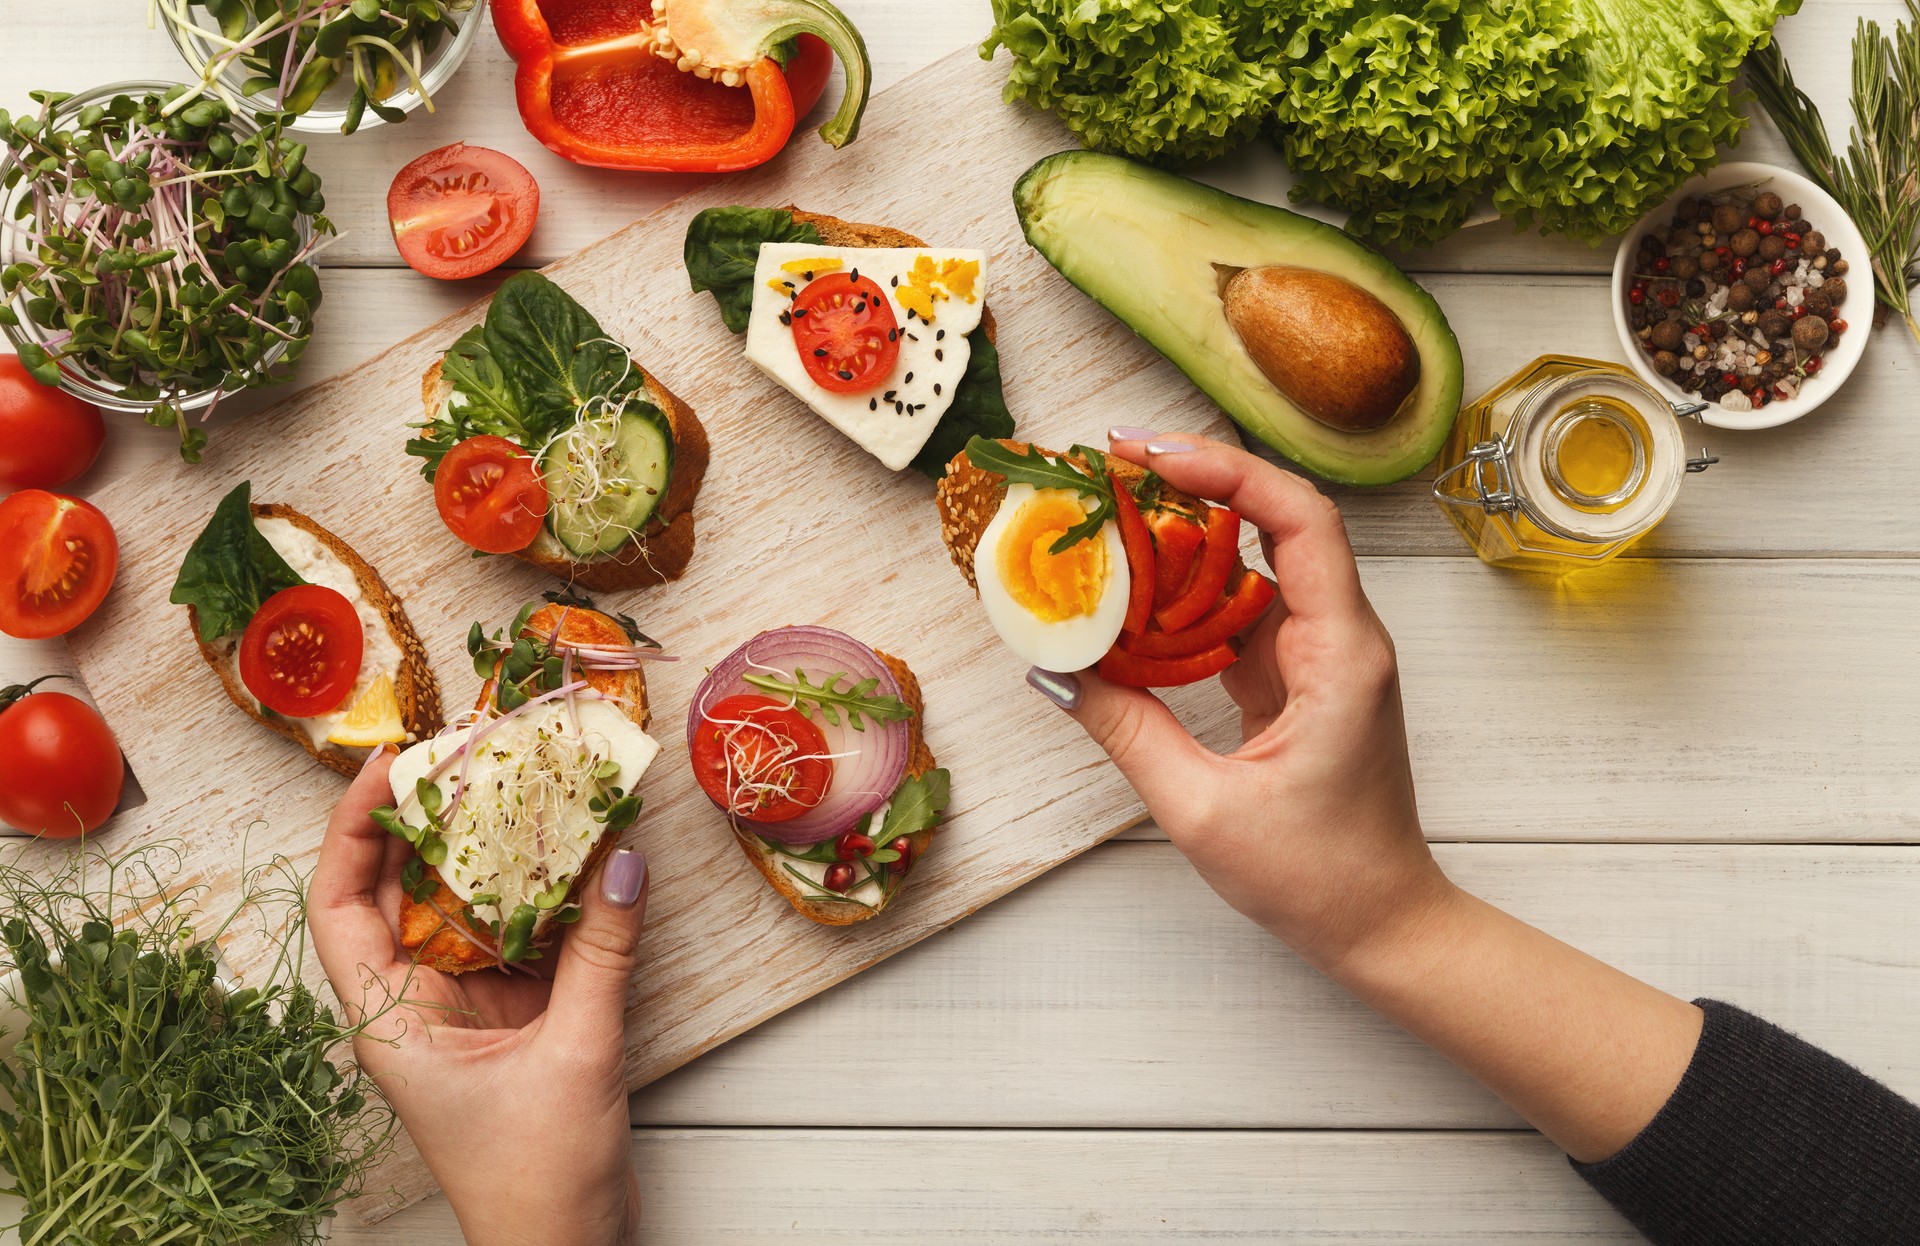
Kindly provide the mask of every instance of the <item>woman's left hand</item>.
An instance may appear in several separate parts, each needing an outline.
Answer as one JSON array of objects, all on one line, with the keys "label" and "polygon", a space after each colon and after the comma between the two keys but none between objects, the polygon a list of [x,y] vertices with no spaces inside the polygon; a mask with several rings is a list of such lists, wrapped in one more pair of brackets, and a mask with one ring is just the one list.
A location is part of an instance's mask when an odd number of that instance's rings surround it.
[{"label": "woman's left hand", "polygon": [[373,1018],[355,1045],[355,1058],[385,1093],[448,1197],[470,1246],[503,1246],[538,1241],[554,1246],[610,1246],[633,1241],[640,1201],[629,1157],[624,1031],[625,1002],[645,909],[646,869],[642,854],[618,849],[582,894],[583,915],[566,933],[549,977],[487,970],[454,977],[414,963],[398,943],[399,875],[412,847],[373,824],[368,812],[391,801],[387,775],[393,755],[384,751],[371,758],[331,816],[308,898],[315,948],[351,1022]]}]

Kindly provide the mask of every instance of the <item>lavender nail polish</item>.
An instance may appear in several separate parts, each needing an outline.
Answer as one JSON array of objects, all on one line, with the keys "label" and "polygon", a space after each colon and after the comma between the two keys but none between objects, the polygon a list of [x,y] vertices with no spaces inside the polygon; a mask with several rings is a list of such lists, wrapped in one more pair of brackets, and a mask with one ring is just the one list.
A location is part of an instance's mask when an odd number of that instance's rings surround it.
[{"label": "lavender nail polish", "polygon": [[1126,426],[1114,426],[1109,429],[1109,440],[1113,441],[1152,440],[1160,435],[1156,430]]},{"label": "lavender nail polish", "polygon": [[643,852],[618,848],[607,861],[602,871],[601,885],[603,898],[609,903],[622,908],[629,908],[637,901],[645,881],[647,870],[647,861]]},{"label": "lavender nail polish", "polygon": [[1148,443],[1144,448],[1149,455],[1164,455],[1191,452],[1199,448],[1189,443],[1165,441],[1154,441]]},{"label": "lavender nail polish", "polygon": [[1083,692],[1076,675],[1049,671],[1036,667],[1031,667],[1026,676],[1026,682],[1061,709],[1071,711],[1078,707]]}]

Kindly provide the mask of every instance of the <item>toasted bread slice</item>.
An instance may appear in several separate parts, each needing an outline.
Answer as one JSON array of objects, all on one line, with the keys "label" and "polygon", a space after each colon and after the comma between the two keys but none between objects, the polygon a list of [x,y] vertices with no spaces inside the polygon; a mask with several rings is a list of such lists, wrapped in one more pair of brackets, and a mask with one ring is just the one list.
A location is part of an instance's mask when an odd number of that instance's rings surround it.
[{"label": "toasted bread slice", "polygon": [[[680,578],[692,557],[695,541],[694,504],[709,463],[710,446],[706,430],[691,407],[667,389],[654,374],[640,368],[647,396],[666,416],[675,451],[667,489],[643,531],[612,553],[580,562],[544,529],[531,546],[512,555],[589,592],[612,592],[655,585]],[[435,420],[452,393],[452,384],[443,377],[441,361],[436,361],[423,376],[422,397],[426,420]]]},{"label": "toasted bread slice", "polygon": [[[795,222],[812,225],[820,235],[822,245],[837,247],[891,248],[923,248],[930,245],[914,235],[886,226],[846,221],[836,217],[810,212],[788,204],[783,210],[789,213]],[[989,342],[997,345],[996,325],[990,307],[982,305],[980,326]]]},{"label": "toasted bread slice", "polygon": [[[821,925],[847,926],[876,917],[904,892],[905,877],[875,905],[810,899],[780,865],[780,854],[755,835],[736,827],[735,836],[745,854],[777,892],[787,899],[796,911]],[[917,678],[901,659],[876,650],[900,685],[902,698],[914,712],[909,721],[910,749],[906,774],[916,778],[935,768],[936,763],[922,731],[924,704]],[[909,837],[912,847],[908,870],[919,863],[938,828],[936,824]]]},{"label": "toasted bread slice", "polygon": [[[424,874],[437,888],[426,903],[417,902],[403,890],[399,914],[400,945],[414,952],[415,962],[452,975],[496,966],[494,936],[473,922],[467,904],[445,883],[435,868],[428,866]],[[572,643],[622,645],[632,640],[616,620],[598,611],[579,606],[547,604],[530,616],[521,635],[548,637],[559,627],[559,638]],[[582,675],[593,689],[617,705],[643,731],[651,724],[645,676],[639,671],[586,671]],[[568,900],[572,902],[617,842],[617,835],[604,835],[588,855],[569,890]],[[490,678],[482,687],[475,706],[485,708],[494,694],[494,683]],[[555,930],[551,923],[534,938],[535,947],[547,947]],[[465,935],[449,927],[457,923]]]},{"label": "toasted bread slice", "polygon": [[[373,568],[343,540],[294,508],[278,503],[254,503],[249,507],[254,518],[280,518],[315,537],[351,571],[363,594],[379,614],[402,657],[395,679],[395,693],[402,719],[413,739],[424,739],[440,729],[442,722],[438,685],[427,662],[425,650],[398,600]],[[258,722],[300,745],[324,765],[347,778],[355,777],[371,750],[318,742],[293,721],[265,713],[244,685],[238,669],[238,633],[211,641],[201,640],[197,610],[188,605],[188,622],[204,658],[218,675],[230,699]]]}]

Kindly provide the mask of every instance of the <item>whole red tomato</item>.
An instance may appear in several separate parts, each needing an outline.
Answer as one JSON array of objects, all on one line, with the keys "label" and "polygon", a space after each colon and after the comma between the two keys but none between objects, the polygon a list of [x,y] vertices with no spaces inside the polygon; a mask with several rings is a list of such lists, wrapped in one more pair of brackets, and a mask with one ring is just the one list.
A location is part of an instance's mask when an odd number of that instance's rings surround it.
[{"label": "whole red tomato", "polygon": [[0,491],[58,486],[78,477],[94,462],[104,442],[104,425],[98,409],[56,388],[45,386],[32,378],[14,355],[0,355]]},{"label": "whole red tomato", "polygon": [[71,838],[93,831],[113,813],[122,793],[125,765],[114,735],[98,712],[81,700],[61,692],[34,692],[36,682],[0,689],[0,820],[33,834],[51,838]]}]

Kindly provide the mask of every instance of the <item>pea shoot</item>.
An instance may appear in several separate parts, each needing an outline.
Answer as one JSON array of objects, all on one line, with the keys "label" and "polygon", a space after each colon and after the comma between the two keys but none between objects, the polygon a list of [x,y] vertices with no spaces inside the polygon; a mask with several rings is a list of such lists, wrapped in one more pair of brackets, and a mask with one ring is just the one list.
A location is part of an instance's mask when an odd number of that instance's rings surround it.
[{"label": "pea shoot", "polygon": [[306,148],[278,131],[239,125],[225,102],[204,98],[172,111],[188,88],[175,87],[163,93],[123,94],[76,110],[62,108],[71,94],[37,91],[38,114],[15,117],[0,109],[0,142],[12,155],[0,188],[16,196],[8,236],[18,240],[0,273],[0,325],[38,330],[13,334],[21,363],[43,384],[58,384],[62,360],[148,407],[148,423],[179,430],[181,455],[198,462],[206,434],[188,425],[183,400],[285,382],[308,342],[321,288],[311,258],[333,228],[324,216],[320,177],[305,165]]}]

